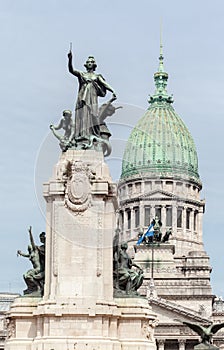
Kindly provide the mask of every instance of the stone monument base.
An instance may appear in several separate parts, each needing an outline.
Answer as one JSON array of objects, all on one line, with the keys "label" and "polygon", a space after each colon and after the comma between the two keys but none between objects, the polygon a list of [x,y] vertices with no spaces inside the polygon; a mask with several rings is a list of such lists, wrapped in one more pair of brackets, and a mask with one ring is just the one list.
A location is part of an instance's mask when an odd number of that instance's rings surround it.
[{"label": "stone monument base", "polygon": [[76,299],[62,300],[60,302],[44,301],[38,298],[22,297],[15,300],[10,310],[8,317],[8,338],[5,349],[10,350],[106,350],[155,350],[156,348],[154,337],[155,316],[152,312],[147,300],[140,298],[118,298],[111,302],[99,301],[91,305]]},{"label": "stone monument base", "polygon": [[112,181],[108,167],[104,160],[102,152],[97,152],[93,150],[69,150],[62,154],[48,183],[44,184],[44,196],[46,200],[46,219],[45,282],[43,299],[26,296],[15,300],[8,314],[8,327],[9,335],[5,349],[12,350],[155,350],[155,343],[153,335],[155,323],[155,316],[152,312],[147,300],[140,298],[113,298],[113,239],[116,221],[115,213],[118,207],[116,195],[116,186]]}]

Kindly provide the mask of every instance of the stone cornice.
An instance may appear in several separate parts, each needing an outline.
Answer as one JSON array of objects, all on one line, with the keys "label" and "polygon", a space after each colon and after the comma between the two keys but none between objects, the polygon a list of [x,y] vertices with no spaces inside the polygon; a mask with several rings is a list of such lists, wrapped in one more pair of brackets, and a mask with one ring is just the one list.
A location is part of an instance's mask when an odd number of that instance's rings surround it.
[{"label": "stone cornice", "polygon": [[[194,205],[194,206],[203,207],[205,206],[205,202],[202,200],[196,200],[192,198],[178,196],[168,192],[159,190],[155,190],[157,191],[153,191],[143,194],[137,195],[136,197],[125,199],[124,200],[120,199],[120,206],[124,207],[123,206],[137,202],[152,201],[163,201],[161,202],[168,201],[172,201],[181,202]],[[162,197],[158,196],[159,197],[152,197],[150,196],[155,195],[158,194],[162,195]]]}]

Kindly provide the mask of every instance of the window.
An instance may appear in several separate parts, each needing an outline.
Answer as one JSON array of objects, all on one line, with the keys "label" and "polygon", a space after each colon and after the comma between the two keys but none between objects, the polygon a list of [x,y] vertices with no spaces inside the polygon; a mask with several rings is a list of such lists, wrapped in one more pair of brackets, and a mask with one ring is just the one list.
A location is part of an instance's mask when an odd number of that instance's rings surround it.
[{"label": "window", "polygon": [[161,219],[161,207],[155,207],[155,217],[156,215],[159,219],[160,221]]},{"label": "window", "polygon": [[186,211],[186,229],[190,229],[190,215],[191,211],[192,210],[188,209]]},{"label": "window", "polygon": [[126,228],[130,229],[131,227],[131,211],[129,208],[127,211],[127,223],[128,227]]},{"label": "window", "polygon": [[177,227],[180,227],[178,228],[182,227],[182,208],[179,207],[177,210]]},{"label": "window", "polygon": [[138,227],[139,225],[139,213],[140,215],[139,211],[139,207],[135,207],[134,209],[135,221],[135,227]]},{"label": "window", "polygon": [[167,228],[168,226],[171,227],[172,225],[172,207],[166,207],[166,224]]},{"label": "window", "polygon": [[119,220],[120,227],[123,231],[124,225],[124,216],[122,211],[120,211]]},{"label": "window", "polygon": [[197,231],[197,221],[198,213],[196,210],[194,213],[194,231]]},{"label": "window", "polygon": [[144,226],[149,226],[150,224],[150,206],[145,206],[144,211]]}]

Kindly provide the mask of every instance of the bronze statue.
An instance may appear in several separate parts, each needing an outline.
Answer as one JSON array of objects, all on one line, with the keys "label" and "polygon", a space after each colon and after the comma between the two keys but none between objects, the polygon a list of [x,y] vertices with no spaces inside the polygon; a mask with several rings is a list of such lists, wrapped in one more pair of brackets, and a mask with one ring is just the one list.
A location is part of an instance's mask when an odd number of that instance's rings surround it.
[{"label": "bronze statue", "polygon": [[88,142],[91,135],[100,136],[99,125],[98,97],[105,97],[107,90],[112,92],[114,98],[116,98],[116,94],[112,87],[108,84],[106,82],[101,74],[96,74],[95,72],[97,65],[93,56],[89,56],[85,64],[86,72],[82,72],[77,70],[73,68],[72,61],[72,54],[71,49],[68,55],[68,66],[69,72],[78,78],[79,88],[77,100],[75,110],[75,121],[74,136],[75,140],[79,141],[80,140]]},{"label": "bronze statue", "polygon": [[194,324],[187,322],[183,322],[183,323],[196,332],[201,338],[201,343],[207,345],[211,344],[212,336],[220,329],[224,327],[224,323],[216,324],[212,324],[208,326],[207,327],[196,324]]},{"label": "bronze statue", "polygon": [[162,223],[160,219],[159,220],[158,216],[155,216],[155,219],[152,220],[151,224],[153,224],[154,233],[154,237],[155,241],[160,242],[161,242],[162,235],[161,230]]},{"label": "bronze statue", "polygon": [[24,295],[41,296],[43,295],[44,288],[45,266],[45,234],[43,231],[40,235],[40,240],[42,245],[38,247],[35,243],[33,237],[32,233],[32,229],[30,226],[29,231],[29,236],[31,245],[28,246],[28,254],[22,253],[21,250],[17,250],[17,255],[29,258],[34,268],[29,270],[23,275],[23,277],[27,286],[27,290],[24,290]]},{"label": "bronze statue", "polygon": [[[89,56],[85,64],[86,72],[79,71],[73,68],[72,59],[73,57],[71,47],[68,56],[68,69],[71,74],[77,77],[79,85],[78,94],[75,109],[75,121],[72,122],[71,111],[64,111],[63,113],[64,119],[61,120],[58,126],[49,125],[54,135],[59,139],[61,148],[63,152],[67,151],[69,149],[74,149],[78,150],[83,149],[92,149],[103,152],[104,156],[108,156],[111,152],[111,146],[109,140],[111,134],[105,122],[105,118],[114,114],[116,110],[122,107],[114,107],[111,103],[117,99],[114,89],[105,81],[102,75],[95,73],[97,65],[93,56]],[[98,104],[98,98],[106,96],[107,91],[112,92],[112,97],[108,102],[103,104],[99,109]],[[55,132],[61,128],[65,130],[65,134],[62,136]],[[69,112],[69,115],[64,115],[65,112]]]},{"label": "bronze statue", "polygon": [[[143,270],[136,264],[132,260],[128,254],[127,251],[128,246],[126,242],[120,244],[120,248],[118,251],[117,256],[114,255],[115,262],[114,263],[114,278],[115,296],[138,296],[137,291],[142,284],[144,276],[143,275]],[[133,269],[134,266],[137,269]]]},{"label": "bronze statue", "polygon": [[[63,112],[63,116],[58,125],[59,126],[55,126],[52,124],[51,123],[50,128],[55,136],[60,142],[60,146],[63,152],[67,150],[71,144],[72,138],[74,131],[74,126],[72,118],[72,112],[69,110],[64,110]],[[60,130],[58,129],[62,129],[64,130],[64,134],[63,136],[55,132],[57,131],[54,130]]]},{"label": "bronze statue", "polygon": [[162,243],[165,243],[169,241],[170,235],[172,235],[172,228],[169,228],[166,232],[162,238]]}]

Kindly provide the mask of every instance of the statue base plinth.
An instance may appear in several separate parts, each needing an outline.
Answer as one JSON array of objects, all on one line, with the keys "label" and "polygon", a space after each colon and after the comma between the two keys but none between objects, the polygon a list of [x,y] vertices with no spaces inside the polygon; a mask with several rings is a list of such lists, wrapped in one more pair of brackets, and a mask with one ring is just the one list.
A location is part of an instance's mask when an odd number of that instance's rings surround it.
[{"label": "statue base plinth", "polygon": [[8,314],[8,324],[9,338],[6,343],[5,350],[122,350],[156,350],[153,333],[155,324],[155,317],[146,299],[138,298],[113,298],[113,238],[115,230],[115,213],[117,209],[116,186],[112,181],[102,153],[93,150],[79,151],[69,150],[62,154],[55,168],[53,176],[44,186],[44,196],[47,202],[46,209],[47,228],[46,233],[45,284],[43,299],[30,297],[19,298],[14,301]]},{"label": "statue base plinth", "polygon": [[154,337],[155,317],[146,299],[140,298],[118,298],[110,303],[103,301],[99,301],[93,306],[76,304],[76,298],[59,303],[55,301],[46,302],[37,298],[22,297],[16,299],[12,305],[9,313],[10,321],[8,329],[9,333],[9,338],[6,344],[5,350],[47,350],[51,349],[58,350],[81,350],[85,349],[94,350],[137,350],[155,350],[156,348]]}]

